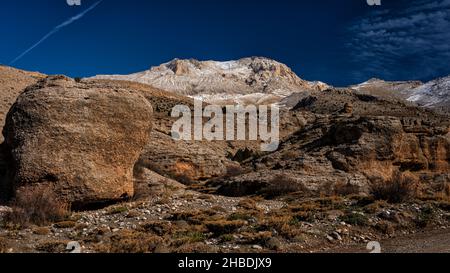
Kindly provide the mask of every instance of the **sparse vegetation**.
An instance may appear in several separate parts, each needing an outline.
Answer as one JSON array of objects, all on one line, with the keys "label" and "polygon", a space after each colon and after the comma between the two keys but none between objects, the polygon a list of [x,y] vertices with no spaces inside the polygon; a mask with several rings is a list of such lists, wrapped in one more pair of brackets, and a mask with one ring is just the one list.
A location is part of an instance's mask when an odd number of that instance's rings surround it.
[{"label": "sparse vegetation", "polygon": [[152,253],[156,251],[158,247],[162,246],[164,242],[163,238],[159,236],[134,231],[130,230],[123,230],[112,236],[108,242],[100,243],[96,246],[96,250],[102,253]]},{"label": "sparse vegetation", "polygon": [[387,201],[391,203],[401,203],[410,200],[415,197],[417,188],[417,182],[411,175],[404,173],[399,172],[401,171],[396,171],[393,176],[392,179],[385,181],[381,179],[372,179],[370,191],[373,197],[378,200],[383,200]]},{"label": "sparse vegetation", "polygon": [[429,206],[421,210],[417,217],[416,222],[417,226],[420,228],[424,228],[431,224],[431,223],[434,219],[435,214],[435,210],[433,207]]},{"label": "sparse vegetation", "polygon": [[214,221],[207,221],[205,224],[209,231],[216,235],[220,235],[233,233],[234,232],[238,229],[245,225],[245,221],[239,220],[218,220]]},{"label": "sparse vegetation", "polygon": [[124,213],[129,211],[128,207],[122,206],[114,206],[116,207],[111,207],[107,213],[111,215]]},{"label": "sparse vegetation", "polygon": [[5,222],[10,225],[16,225],[24,227],[31,224],[38,225],[45,225],[49,223],[53,223],[66,220],[70,215],[69,207],[68,204],[60,200],[52,190],[48,187],[32,187],[19,190],[12,204],[12,212],[7,213],[5,217]]},{"label": "sparse vegetation", "polygon": [[339,182],[335,184],[334,189],[334,194],[338,196],[347,196],[351,195],[358,194],[360,193],[360,189],[359,186],[352,184],[349,182],[345,183],[343,182]]},{"label": "sparse vegetation", "polygon": [[64,221],[56,223],[53,225],[57,228],[65,229],[68,228],[72,228],[76,226],[76,222],[72,221]]},{"label": "sparse vegetation", "polygon": [[269,185],[263,188],[260,193],[266,197],[270,199],[288,194],[292,193],[301,192],[305,193],[309,190],[301,183],[283,175],[276,175],[269,183]]},{"label": "sparse vegetation", "polygon": [[48,240],[50,241],[45,241],[38,244],[36,248],[38,251],[46,253],[64,253],[66,252],[66,248],[69,241],[59,240]]},{"label": "sparse vegetation", "polygon": [[7,253],[8,247],[9,245],[6,239],[2,237],[0,237],[0,253]]},{"label": "sparse vegetation", "polygon": [[365,214],[358,212],[350,212],[344,215],[345,216],[340,217],[340,221],[342,221],[348,224],[349,224],[357,226],[366,226],[368,223],[368,218]]},{"label": "sparse vegetation", "polygon": [[159,236],[162,236],[166,234],[171,234],[172,232],[172,226],[170,222],[164,221],[150,221],[146,223],[145,223],[142,225],[141,226],[142,230],[146,232],[150,232],[154,233]]}]

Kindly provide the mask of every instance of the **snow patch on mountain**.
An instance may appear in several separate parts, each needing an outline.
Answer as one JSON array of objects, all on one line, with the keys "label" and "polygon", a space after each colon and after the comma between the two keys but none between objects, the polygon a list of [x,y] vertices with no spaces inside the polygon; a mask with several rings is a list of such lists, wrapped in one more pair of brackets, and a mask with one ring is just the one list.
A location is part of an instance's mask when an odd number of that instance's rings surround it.
[{"label": "snow patch on mountain", "polygon": [[232,61],[221,62],[215,61],[182,60],[176,59],[145,71],[128,75],[99,75],[92,78],[97,79],[103,79],[133,81],[151,85],[157,88],[183,95],[199,98],[208,102],[221,101],[271,101],[288,96],[294,93],[309,90],[321,91],[331,87],[322,82],[309,82],[298,77],[290,68],[283,64],[270,59],[259,57],[253,57]]},{"label": "snow patch on mountain", "polygon": [[438,79],[427,83],[412,90],[410,95],[407,100],[418,104],[425,107],[450,107],[450,76],[447,77]]}]

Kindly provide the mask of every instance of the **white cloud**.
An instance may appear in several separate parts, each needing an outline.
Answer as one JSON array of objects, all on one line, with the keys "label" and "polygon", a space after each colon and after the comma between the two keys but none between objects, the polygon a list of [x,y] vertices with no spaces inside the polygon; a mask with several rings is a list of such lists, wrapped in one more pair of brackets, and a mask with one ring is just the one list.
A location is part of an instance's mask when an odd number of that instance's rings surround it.
[{"label": "white cloud", "polygon": [[361,66],[355,74],[355,80],[359,81],[373,77],[422,79],[432,77],[440,73],[450,73],[449,59],[450,41],[450,0],[437,1],[431,2],[417,1],[413,2],[403,0],[404,9],[390,10],[386,12],[376,12],[354,23],[349,29],[349,33],[352,37],[349,46],[352,50],[355,67]]},{"label": "white cloud", "polygon": [[95,3],[87,9],[79,14],[72,17],[66,20],[66,21],[55,27],[48,33],[26,50],[9,63],[11,65],[15,63],[22,58],[31,51],[38,46],[43,42],[63,28],[67,26],[84,17],[88,12],[92,10],[100,4],[103,0],[101,0]]}]

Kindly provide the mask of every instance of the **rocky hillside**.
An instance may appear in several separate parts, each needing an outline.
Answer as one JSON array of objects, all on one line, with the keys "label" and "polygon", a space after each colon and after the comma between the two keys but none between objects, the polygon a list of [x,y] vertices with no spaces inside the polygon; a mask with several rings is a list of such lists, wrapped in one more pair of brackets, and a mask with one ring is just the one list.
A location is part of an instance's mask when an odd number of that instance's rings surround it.
[{"label": "rocky hillside", "polygon": [[388,181],[396,170],[407,172],[428,187],[437,181],[450,181],[448,174],[450,170],[450,123],[448,117],[433,112],[399,102],[381,99],[373,96],[357,94],[348,89],[332,89],[301,99],[291,110],[304,118],[306,125],[283,141],[278,151],[248,160],[244,165],[247,171],[230,179],[214,181],[210,184],[218,188],[218,192],[229,195],[238,196],[265,192],[267,188],[275,188],[277,183],[289,182],[292,191],[303,191],[309,195],[316,195],[322,192],[335,191],[338,186],[347,185],[357,192],[368,192],[374,179]]},{"label": "rocky hillside", "polygon": [[308,82],[299,78],[292,70],[285,65],[270,59],[257,57],[225,62],[188,60],[181,60],[177,59],[146,71],[128,75],[100,75],[93,78],[98,79],[107,79],[133,81],[148,84],[154,87],[184,95],[197,97],[209,102],[221,103],[237,101],[245,103],[254,103],[273,102],[293,93],[308,90],[323,90],[329,87],[325,84],[320,82]]},{"label": "rocky hillside", "polygon": [[379,79],[373,78],[363,83],[356,85],[350,87],[358,92],[386,98],[399,99],[405,100],[409,97],[411,90],[423,85],[423,83],[419,81],[398,81],[394,82],[386,81]]},{"label": "rocky hillside", "polygon": [[444,77],[446,78],[437,79],[424,84],[424,83],[417,81],[406,81],[390,82],[378,79],[373,79],[358,85],[352,86],[350,87],[358,93],[393,99],[398,99],[416,104],[420,106],[446,112],[450,112],[450,77]]},{"label": "rocky hillside", "polygon": [[[259,77],[275,72],[293,86],[303,86],[309,89],[291,94],[275,94],[286,107],[281,110],[280,125],[281,143],[277,151],[261,153],[258,141],[175,141],[169,136],[174,119],[170,115],[173,106],[183,104],[192,108],[194,92],[188,96],[133,81],[102,79],[74,80],[64,76],[45,76],[40,74],[27,78],[28,73],[7,68],[6,86],[21,82],[31,84],[9,98],[16,103],[1,118],[7,121],[3,131],[6,140],[0,147],[0,196],[7,197],[0,205],[0,252],[64,252],[69,241],[78,241],[84,252],[295,252],[323,251],[355,244],[365,247],[368,241],[379,240],[430,228],[448,228],[450,224],[450,122],[448,116],[398,100],[345,88],[313,88],[281,68],[257,69]],[[178,78],[191,69],[179,68],[166,73],[182,74]],[[274,87],[277,79],[265,82]],[[245,59],[251,62],[265,59]],[[67,211],[68,205],[77,211]]]},{"label": "rocky hillside", "polygon": [[448,111],[450,108],[450,76],[447,77],[431,81],[412,90],[411,91],[407,99],[409,101],[414,102],[422,106],[427,107],[446,110]]}]

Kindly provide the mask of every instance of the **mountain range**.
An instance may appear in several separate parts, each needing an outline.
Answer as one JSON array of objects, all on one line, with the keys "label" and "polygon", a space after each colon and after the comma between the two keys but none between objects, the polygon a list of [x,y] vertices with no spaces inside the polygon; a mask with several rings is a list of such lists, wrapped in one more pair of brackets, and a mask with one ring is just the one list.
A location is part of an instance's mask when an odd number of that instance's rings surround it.
[{"label": "mountain range", "polygon": [[[333,87],[321,81],[307,81],[302,79],[287,66],[274,60],[261,57],[252,57],[238,60],[221,62],[215,61],[200,61],[193,59],[182,60],[176,59],[145,71],[127,75],[98,75],[90,79],[103,79],[129,81],[147,84],[160,89],[202,100],[209,103],[222,104],[238,103],[245,104],[256,104],[279,103],[283,105],[291,105],[286,100],[293,95],[296,99],[299,94],[309,94],[319,91],[323,91]],[[358,93],[367,94],[388,99],[398,99],[416,104],[425,107],[448,111],[450,104],[450,76],[425,83],[418,81],[386,81],[379,79],[371,79],[363,83],[348,87]]]},{"label": "mountain range", "polygon": [[[66,249],[65,242],[76,241],[82,244],[86,252],[269,252],[322,252],[332,246],[343,247],[416,231],[433,228],[450,228],[448,202],[450,195],[450,118],[434,109],[448,110],[448,80],[444,78],[428,83],[412,82],[390,82],[374,79],[359,85],[338,89],[324,83],[304,81],[285,65],[265,58],[248,58],[229,62],[175,60],[143,72],[130,75],[74,79],[61,75],[47,75],[0,66],[0,124],[3,129],[0,147],[0,252],[56,252]],[[176,119],[170,114],[175,105],[184,105],[194,110],[194,98],[221,103],[277,103],[280,107],[280,145],[275,152],[260,152],[260,141],[177,141],[172,138],[171,129]],[[25,228],[32,223],[41,226]]]}]

